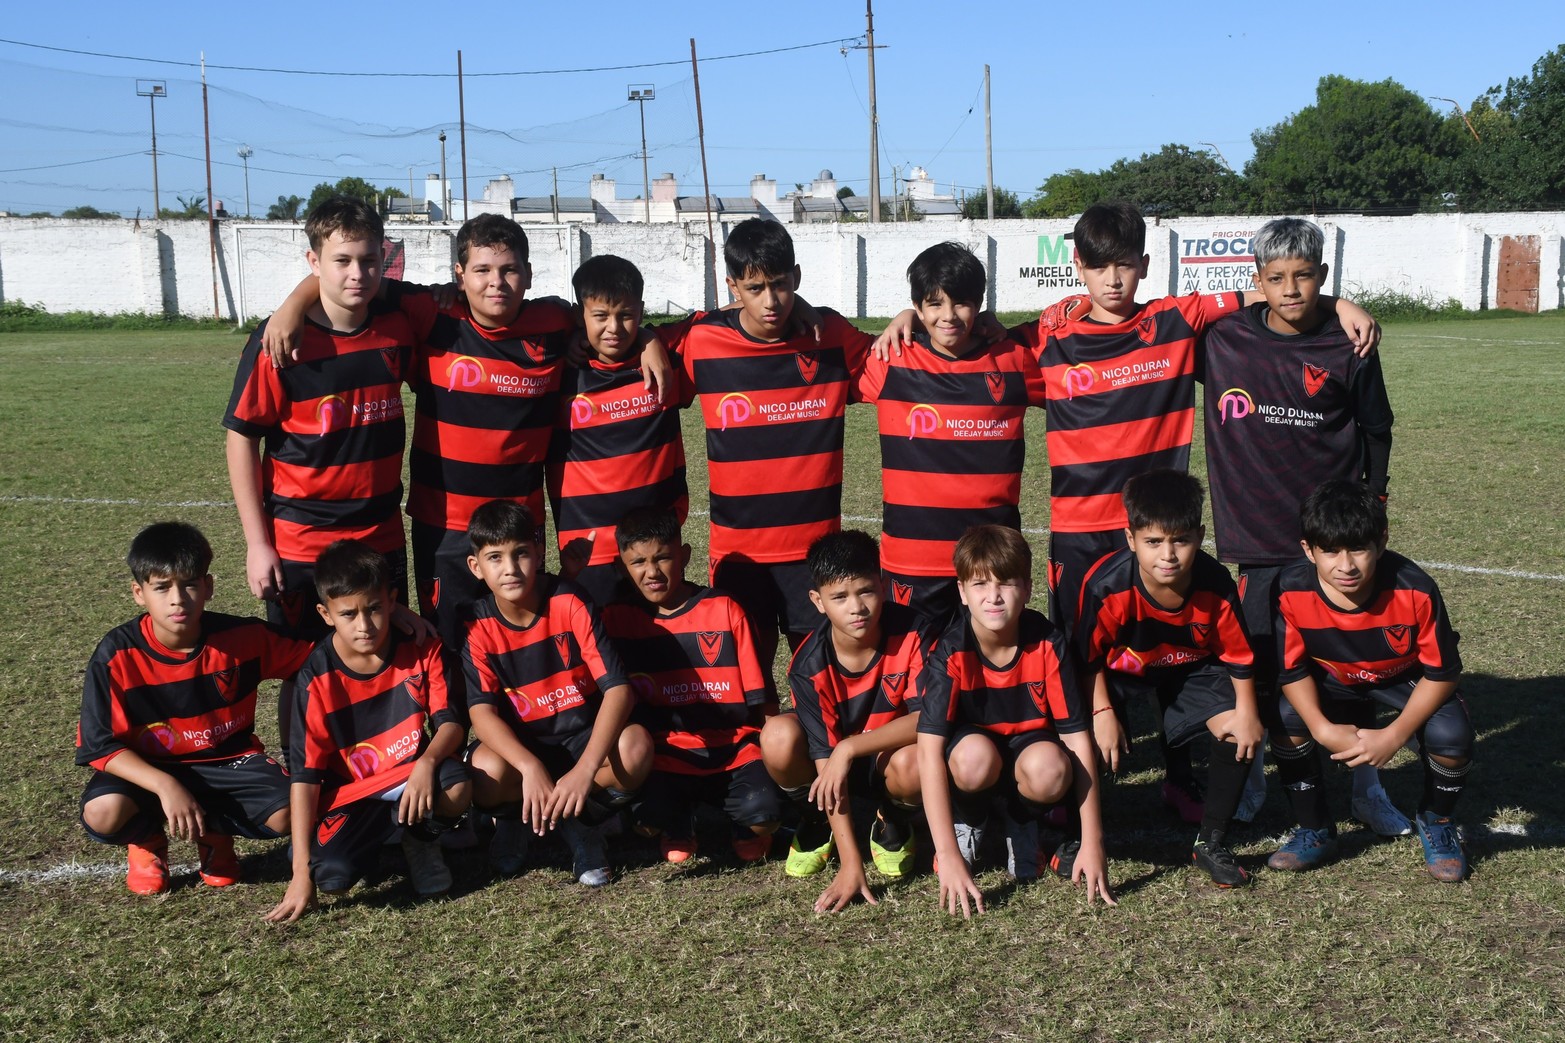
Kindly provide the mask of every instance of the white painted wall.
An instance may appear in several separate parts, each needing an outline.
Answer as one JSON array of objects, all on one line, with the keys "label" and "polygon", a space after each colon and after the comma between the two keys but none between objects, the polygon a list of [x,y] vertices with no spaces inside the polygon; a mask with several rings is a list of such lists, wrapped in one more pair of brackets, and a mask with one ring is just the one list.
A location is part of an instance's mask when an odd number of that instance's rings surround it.
[{"label": "white painted wall", "polygon": [[[50,310],[213,315],[213,270],[206,224],[199,221],[143,222],[0,218],[0,300],[38,304]],[[1080,289],[1070,270],[1069,221],[962,221],[950,223],[881,224],[831,223],[790,226],[808,300],[853,316],[894,314],[908,304],[905,267],[921,249],[948,238],[973,248],[991,274],[990,305],[1003,310],[1035,310]],[[1493,306],[1500,236],[1533,235],[1541,237],[1540,309],[1565,308],[1565,215],[1560,212],[1324,218],[1333,291],[1347,295],[1383,289],[1458,301],[1470,309]],[[705,242],[706,225],[673,223],[529,224],[535,294],[571,295],[569,275],[584,258],[609,252],[630,258],[644,271],[648,309],[660,312],[716,306],[728,300],[719,268]],[[217,313],[228,319],[267,314],[306,272],[304,233],[299,225],[226,221],[218,224]],[[1253,217],[1208,217],[1156,223],[1148,227],[1149,272],[1142,299],[1197,286],[1207,289],[1246,281],[1249,263],[1241,244],[1263,220]],[[405,278],[421,283],[449,279],[456,225],[391,225],[387,234],[405,244]],[[1202,250],[1238,250],[1237,258],[1187,258]]]}]

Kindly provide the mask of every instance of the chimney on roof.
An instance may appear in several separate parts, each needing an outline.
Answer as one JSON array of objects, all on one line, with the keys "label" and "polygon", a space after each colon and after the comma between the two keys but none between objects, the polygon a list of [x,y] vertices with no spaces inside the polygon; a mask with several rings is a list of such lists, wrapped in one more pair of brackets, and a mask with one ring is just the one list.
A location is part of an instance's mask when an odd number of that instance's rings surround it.
[{"label": "chimney on roof", "polygon": [[758,173],[752,177],[750,184],[750,197],[760,203],[771,208],[777,204],[777,183],[774,179],[770,179],[763,173]]},{"label": "chimney on roof", "polygon": [[607,179],[603,173],[595,173],[591,176],[589,193],[594,202],[605,205],[614,203],[616,198],[616,182],[612,179]]}]

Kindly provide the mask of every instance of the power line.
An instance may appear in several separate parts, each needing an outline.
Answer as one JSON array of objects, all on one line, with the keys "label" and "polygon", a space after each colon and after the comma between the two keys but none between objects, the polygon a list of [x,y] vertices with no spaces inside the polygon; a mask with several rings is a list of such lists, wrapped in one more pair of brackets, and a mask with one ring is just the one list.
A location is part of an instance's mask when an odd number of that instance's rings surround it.
[{"label": "power line", "polygon": [[13,168],[0,169],[0,173],[12,173],[54,169],[90,164],[148,154],[145,149],[111,156],[53,164]]}]

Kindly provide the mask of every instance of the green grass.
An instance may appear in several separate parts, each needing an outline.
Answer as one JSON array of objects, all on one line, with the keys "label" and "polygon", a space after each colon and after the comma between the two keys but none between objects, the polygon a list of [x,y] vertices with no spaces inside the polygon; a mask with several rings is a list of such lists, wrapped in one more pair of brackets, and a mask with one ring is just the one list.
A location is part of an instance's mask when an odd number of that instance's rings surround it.
[{"label": "green grass", "polygon": [[[269,928],[258,917],[281,896],[287,873],[278,845],[243,844],[253,885],[209,893],[184,876],[165,899],[135,900],[114,875],[49,883],[27,873],[73,862],[115,870],[120,853],[87,842],[75,819],[84,773],[70,758],[83,667],[100,635],[133,614],[122,557],[130,537],[150,520],[180,516],[203,526],[217,548],[215,610],[254,612],[243,582],[243,548],[224,473],[219,422],[243,337],[216,329],[9,333],[0,342],[0,579],[10,631],[0,651],[0,871],[1,982],[0,1035],[18,1039],[491,1039],[801,1039],[1564,1039],[1565,973],[1565,765],[1557,749],[1565,723],[1565,582],[1438,570],[1468,667],[1463,686],[1480,733],[1478,760],[1460,815],[1469,826],[1475,874],[1465,885],[1436,885],[1423,871],[1415,840],[1378,844],[1344,821],[1344,862],[1304,878],[1264,872],[1247,893],[1219,893],[1185,865],[1190,837],[1161,811],[1150,719],[1140,718],[1132,770],[1107,792],[1111,869],[1122,903],[1093,909],[1055,880],[1014,889],[997,870],[982,874],[992,912],[968,924],[938,913],[932,875],[880,888],[881,904],[822,919],[808,909],[822,882],[787,882],[777,865],[741,870],[719,857],[680,870],[656,864],[655,848],[628,844],[624,877],[601,894],[568,883],[560,851],[544,845],[545,866],[515,881],[490,882],[476,853],[453,854],[459,894],[445,903],[413,904],[399,871],[291,928]],[[1391,502],[1392,545],[1420,561],[1558,575],[1565,501],[1564,316],[1389,325],[1383,353],[1397,419]],[[880,512],[875,432],[869,410],[850,410],[845,514],[874,519]],[[1276,792],[1255,827],[1236,837],[1242,857],[1258,865],[1288,822]],[[1047,528],[1046,481],[1036,450],[1024,481],[1024,526]],[[1404,809],[1416,803],[1420,771],[1405,752],[1385,775],[1389,791]],[[703,508],[702,437],[694,413],[685,416],[695,508]],[[705,574],[704,529],[695,521],[693,575]],[[1333,799],[1345,806],[1346,777],[1332,777]],[[193,851],[175,844],[175,862],[193,862]]]}]

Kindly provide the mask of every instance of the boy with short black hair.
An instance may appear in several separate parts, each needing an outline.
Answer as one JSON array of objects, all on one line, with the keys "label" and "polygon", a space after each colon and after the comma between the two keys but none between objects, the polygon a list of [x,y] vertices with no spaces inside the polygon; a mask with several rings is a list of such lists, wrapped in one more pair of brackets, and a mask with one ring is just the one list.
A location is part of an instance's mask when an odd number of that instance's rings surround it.
[{"label": "boy with short black hair", "polygon": [[76,763],[95,769],[81,797],[81,822],[93,840],[127,847],[127,887],[136,894],[157,894],[169,888],[166,831],[198,844],[201,882],[214,887],[230,886],[241,879],[231,837],[275,838],[289,831],[289,778],[253,733],[258,682],[293,675],[310,655],[311,642],[285,637],[260,621],[204,611],[212,594],[211,547],[199,529],[181,522],[162,522],[141,529],[128,553],[133,598],[145,613],[104,636],[87,667],[76,744]]},{"label": "boy with short black hair", "polygon": [[359,540],[333,542],[314,564],[321,616],[331,629],[298,673],[289,761],[293,875],[283,899],[265,918],[273,922],[293,922],[314,906],[317,888],[329,894],[343,894],[372,869],[380,848],[400,826],[410,881],[420,898],[445,894],[453,884],[437,836],[454,826],[471,802],[471,783],[459,757],[466,728],[450,703],[444,651],[437,641],[420,646],[393,631],[389,623],[395,599],[392,573],[383,556]]},{"label": "boy with short black hair", "polygon": [[1126,482],[1123,499],[1129,523],[1124,534],[1128,546],[1103,558],[1089,571],[1082,588],[1076,640],[1091,677],[1093,732],[1103,763],[1112,773],[1129,746],[1124,720],[1127,701],[1142,694],[1155,698],[1160,708],[1163,733],[1171,747],[1183,746],[1206,730],[1213,740],[1203,818],[1190,857],[1221,888],[1248,884],[1248,874],[1224,843],[1253,758],[1263,738],[1252,673],[1254,663],[1234,581],[1225,568],[1200,548],[1205,530],[1201,523],[1203,493],[1199,481],[1181,470],[1161,469],[1142,474]]},{"label": "boy with short black hair", "polygon": [[613,600],[621,576],[614,525],[628,510],[640,506],[672,507],[682,524],[688,509],[683,438],[678,409],[690,403],[677,372],[662,394],[647,390],[641,367],[642,276],[635,265],[621,257],[600,254],[583,262],[572,277],[581,323],[590,352],[584,366],[566,369],[561,392],[559,422],[548,451],[547,482],[561,559],[578,558],[583,566],[573,577],[600,606]]},{"label": "boy with short black hair", "polygon": [[939,638],[920,677],[921,706],[917,739],[922,794],[940,878],[940,902],[948,912],[969,915],[970,898],[983,913],[982,894],[971,876],[997,787],[1006,801],[1008,869],[1020,881],[1038,873],[1037,820],[1049,805],[1070,799],[1081,832],[1063,843],[1050,861],[1058,876],[1085,880],[1089,903],[1098,897],[1115,905],[1108,883],[1100,814],[1096,754],[1066,638],[1040,614],[1025,607],[1031,592],[1031,550],[1019,531],[999,526],[978,526],[963,534],[954,553],[959,595],[967,612]]},{"label": "boy with short black hair", "polygon": [[[1256,658],[1258,692],[1274,695],[1277,667],[1272,628],[1280,573],[1299,560],[1298,508],[1307,494],[1329,478],[1359,479],[1385,497],[1394,420],[1378,354],[1360,359],[1344,327],[1319,301],[1328,274],[1322,229],[1303,219],[1284,218],[1266,222],[1250,241],[1256,264],[1254,283],[1265,299],[1244,309],[1235,321],[1215,324],[1203,335],[1205,440],[1218,559],[1238,565],[1240,595]],[[1385,836],[1411,833],[1412,823],[1391,803],[1372,765],[1355,768],[1352,815]],[[1264,777],[1257,777],[1256,799],[1264,799]]]},{"label": "boy with short black hair", "polygon": [[780,819],[782,796],[764,767],[758,739],[767,712],[775,712],[745,613],[735,600],[715,589],[696,586],[684,578],[691,548],[682,542],[677,516],[672,510],[647,507],[630,511],[616,526],[622,568],[637,596],[605,608],[605,624],[629,667],[637,698],[636,719],[645,725],[654,743],[653,767],[635,811],[638,829],[648,835],[659,835],[663,857],[672,864],[685,862],[697,852],[692,812],[698,804],[720,808],[732,826],[731,846],[740,861],[753,862],[766,857]]},{"label": "boy with short black hair", "polygon": [[709,550],[712,585],[732,591],[751,619],[756,647],[769,684],[780,632],[793,648],[817,625],[805,555],[813,540],[840,529],[844,412],[872,339],[835,313],[821,308],[821,338],[790,333],[800,275],[788,230],[777,222],[753,218],[732,227],[724,244],[728,288],[741,307],[706,313],[658,330],[669,350],[678,351],[693,394],[699,395],[707,436],[711,510]]},{"label": "boy with short black hair", "polygon": [[540,834],[559,826],[573,852],[573,877],[591,888],[610,883],[611,877],[601,826],[639,789],[651,765],[651,742],[644,728],[628,723],[633,698],[619,657],[606,636],[597,610],[576,584],[544,572],[543,531],[526,506],[511,500],[492,500],[474,511],[469,523],[470,571],[487,587],[487,595],[470,606],[462,655],[469,711],[476,740],[467,754],[474,773],[475,803],[495,816],[496,829],[489,853],[493,869],[507,876],[523,869],[529,832]]},{"label": "boy with short black hair", "polygon": [[[1373,490],[1352,480],[1332,479],[1307,496],[1299,514],[1306,560],[1286,569],[1280,578],[1276,629],[1283,700],[1278,709],[1287,743],[1274,743],[1273,754],[1299,826],[1267,864],[1285,870],[1311,869],[1336,857],[1336,829],[1327,811],[1317,744],[1346,766],[1383,765],[1414,736],[1425,771],[1423,793],[1415,820],[1429,871],[1438,881],[1455,882],[1465,878],[1467,865],[1459,831],[1450,820],[1469,773],[1474,744],[1473,728],[1457,685],[1463,664],[1437,583],[1412,561],[1386,549],[1387,525],[1384,505]],[[1391,707],[1397,714],[1382,727],[1374,727],[1378,706]]]},{"label": "boy with short black hair", "polygon": [[841,869],[815,903],[816,912],[840,911],[858,897],[877,903],[866,881],[849,801],[854,792],[875,795],[878,813],[870,834],[870,853],[878,871],[895,880],[911,872],[915,850],[914,817],[921,802],[915,741],[919,708],[918,682],[930,638],[925,621],[904,605],[887,602],[875,538],[859,530],[843,530],[812,543],[807,560],[812,579],[812,600],[824,619],[797,649],[788,672],[794,710],[769,719],[762,731],[761,746],[768,771],[790,799],[802,806],[801,819],[788,853],[785,871],[791,877],[809,877],[823,870],[835,847]]},{"label": "boy with short black hair", "polygon": [[920,252],[907,269],[913,304],[923,328],[908,350],[884,360],[872,355],[856,385],[857,398],[877,406],[884,503],[881,556],[893,599],[944,625],[959,609],[951,557],[957,539],[970,527],[984,523],[1020,527],[1019,499],[1024,458],[1024,418],[1028,406],[1043,407],[1046,391],[1034,352],[1008,337],[989,343],[974,334],[974,322],[982,309],[987,282],[982,264],[964,245],[947,241]]}]

